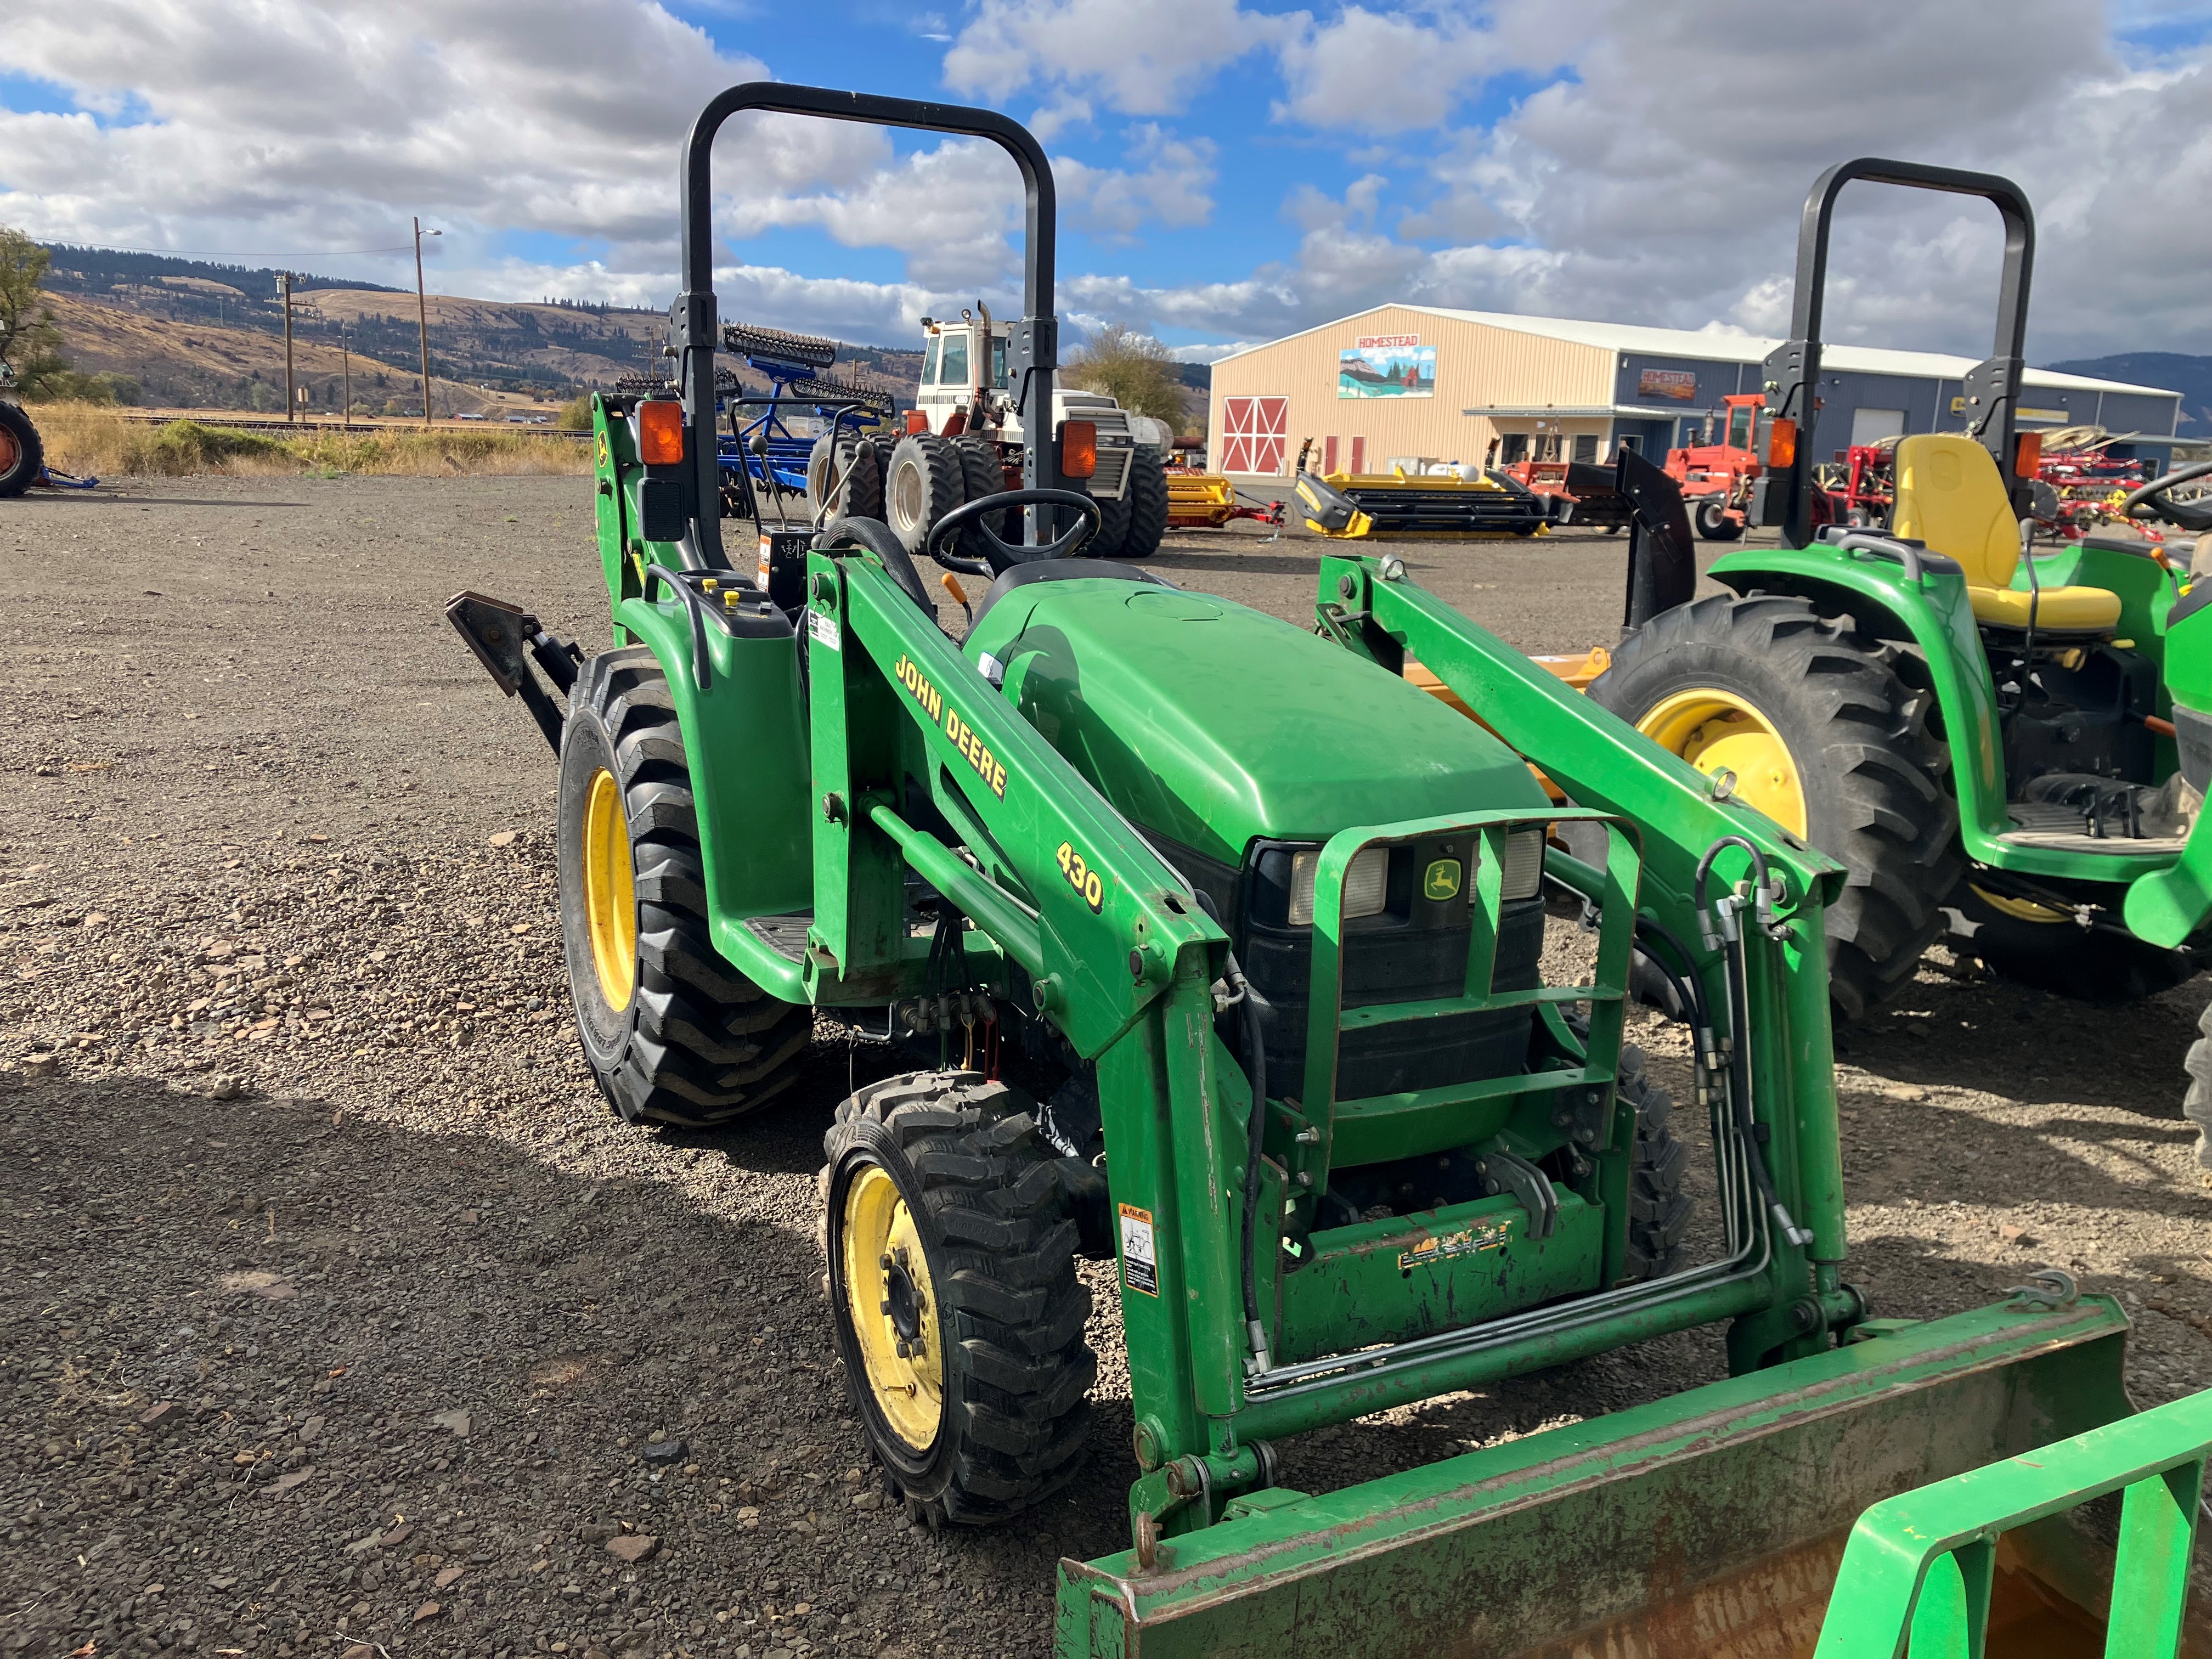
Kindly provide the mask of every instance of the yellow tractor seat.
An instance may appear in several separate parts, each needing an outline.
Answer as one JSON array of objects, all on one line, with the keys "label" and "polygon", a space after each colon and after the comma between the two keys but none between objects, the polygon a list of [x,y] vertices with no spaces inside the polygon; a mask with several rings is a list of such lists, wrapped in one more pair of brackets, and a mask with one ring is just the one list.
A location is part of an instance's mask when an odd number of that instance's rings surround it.
[{"label": "yellow tractor seat", "polygon": [[2031,625],[2031,600],[2034,605],[2033,623],[2039,632],[2108,632],[2118,625],[2121,607],[2120,597],[2108,590],[2080,585],[2043,588],[2039,598],[2024,590],[1970,586],[1968,596],[1977,622],[2023,631]]},{"label": "yellow tractor seat", "polygon": [[[2020,556],[2019,530],[1995,461],[1977,441],[1960,434],[1932,434],[1905,437],[1896,445],[1892,534],[1921,541],[1929,548],[1957,561],[1965,571],[1972,608],[1978,623],[2023,630],[2030,625],[2031,593],[2011,586]],[[2071,586],[2044,588],[2034,604],[2034,624],[2039,631],[2106,632],[2118,626],[2122,605],[2117,594],[2102,588]]]}]

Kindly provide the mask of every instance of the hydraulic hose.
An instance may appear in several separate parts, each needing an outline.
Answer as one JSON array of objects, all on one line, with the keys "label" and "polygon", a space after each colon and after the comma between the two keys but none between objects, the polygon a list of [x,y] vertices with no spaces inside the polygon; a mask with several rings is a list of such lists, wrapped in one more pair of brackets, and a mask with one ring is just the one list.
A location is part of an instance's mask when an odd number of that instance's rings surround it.
[{"label": "hydraulic hose", "polygon": [[[1771,1217],[1790,1243],[1801,1247],[1811,1242],[1812,1234],[1796,1224],[1783,1203],[1765,1158],[1753,1102],[1747,981],[1741,914],[1747,905],[1754,906],[1759,928],[1771,935],[1781,930],[1772,919],[1773,889],[1762,851],[1747,838],[1731,835],[1717,839],[1699,860],[1694,877],[1694,901],[1705,945],[1723,953],[1732,1041],[1727,1065],[1735,1126],[1747,1152],[1750,1173]],[[1753,866],[1753,898],[1747,900],[1730,894],[1714,904],[1708,904],[1707,884],[1716,857],[1731,844],[1747,852]],[[1700,1037],[1711,1047],[1709,1029]]]},{"label": "hydraulic hose", "polygon": [[1266,1118],[1267,1070],[1264,1036],[1257,1006],[1232,951],[1227,955],[1225,976],[1232,991],[1241,997],[1246,1036],[1246,1069],[1252,1095],[1244,1173],[1242,1258],[1243,1297],[1255,1373],[1263,1374],[1271,1368],[1272,1362],[1258,1295],[1256,1216],[1261,1193],[1261,1161]]}]

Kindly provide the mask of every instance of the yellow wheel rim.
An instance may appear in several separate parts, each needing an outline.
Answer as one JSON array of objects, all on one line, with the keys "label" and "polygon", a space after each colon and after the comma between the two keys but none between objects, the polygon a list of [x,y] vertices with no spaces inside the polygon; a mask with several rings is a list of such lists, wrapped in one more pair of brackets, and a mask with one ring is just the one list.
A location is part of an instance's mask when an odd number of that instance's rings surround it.
[{"label": "yellow wheel rim", "polygon": [[2057,908],[1992,892],[1977,884],[1970,884],[1972,890],[1981,901],[2002,915],[2026,922],[2047,925],[2072,922],[2075,918],[2072,913]]},{"label": "yellow wheel rim", "polygon": [[910,1210],[893,1179],[880,1165],[866,1165],[846,1193],[840,1243],[847,1312],[860,1346],[865,1384],[892,1433],[917,1455],[928,1450],[939,1435],[943,1413],[943,1361],[935,1292],[927,1260]]},{"label": "yellow wheel rim", "polygon": [[584,896],[593,963],[606,1004],[617,1012],[627,1009],[635,989],[636,966],[636,914],[633,859],[620,787],[613,775],[603,768],[592,779],[586,811],[582,850]]},{"label": "yellow wheel rim", "polygon": [[1673,694],[1651,708],[1636,723],[1638,731],[1710,777],[1725,769],[1736,776],[1735,794],[1802,839],[1809,839],[1808,817],[1802,777],[1795,760],[1774,724],[1759,708],[1735,693],[1711,688],[1697,688]]}]

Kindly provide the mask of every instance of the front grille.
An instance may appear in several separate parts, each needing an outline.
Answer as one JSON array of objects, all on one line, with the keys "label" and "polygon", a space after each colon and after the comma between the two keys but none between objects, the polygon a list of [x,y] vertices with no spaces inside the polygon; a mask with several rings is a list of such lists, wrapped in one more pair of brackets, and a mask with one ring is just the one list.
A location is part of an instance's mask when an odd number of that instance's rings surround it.
[{"label": "front grille", "polygon": [[1102,446],[1097,451],[1096,469],[1089,484],[1089,492],[1095,499],[1119,499],[1123,491],[1130,464],[1131,452],[1126,448],[1110,448]]}]

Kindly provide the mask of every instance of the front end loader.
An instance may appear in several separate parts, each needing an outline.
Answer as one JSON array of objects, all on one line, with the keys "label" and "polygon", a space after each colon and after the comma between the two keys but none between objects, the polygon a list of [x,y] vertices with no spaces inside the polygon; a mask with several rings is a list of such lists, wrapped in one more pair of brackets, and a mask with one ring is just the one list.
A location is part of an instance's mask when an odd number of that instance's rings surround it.
[{"label": "front end loader", "polygon": [[[1878,1320],[1848,1279],[1822,919],[1844,872],[1406,580],[1396,561],[1325,559],[1316,633],[1082,553],[1102,519],[1053,444],[1053,178],[1032,136],[994,112],[759,82],[709,104],[684,154],[684,289],[671,314],[682,397],[597,401],[597,514],[616,647],[582,660],[518,608],[462,595],[453,620],[557,741],[562,930],[582,1044],[609,1103],[632,1121],[728,1122],[784,1090],[817,1012],[889,1034],[934,1064],[861,1088],[837,1107],[824,1140],[825,1318],[867,1450],[917,1520],[1003,1524],[1077,1478],[1096,1373],[1079,1256],[1113,1263],[1134,1411],[1127,1550],[1060,1568],[1055,1641],[1062,1656],[1771,1654],[2029,1651],[2178,1650],[2210,1414],[2202,1399],[2135,1416],[2119,1384],[2125,1315],[2050,1273],[1998,1306],[1924,1323]],[[729,116],[757,109],[954,133],[994,143],[1020,167],[1030,204],[1024,314],[1009,340],[1026,420],[1022,486],[946,514],[926,556],[987,584],[961,640],[942,629],[913,556],[882,520],[841,517],[759,586],[724,555],[713,440],[710,145]],[[1300,1433],[1705,1325],[1724,1326],[1730,1381],[1331,1493],[1294,1489]],[[1680,1117],[1623,1036],[1629,966],[1640,951],[1674,984],[1698,1033],[1697,1101]],[[1547,890],[1584,906],[1596,943],[1589,983],[1547,983],[1541,964]],[[1409,655],[1485,719],[1470,722],[1405,678]],[[2126,1494],[2105,1538],[2068,1516],[2110,1492]]]}]

